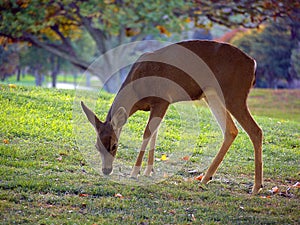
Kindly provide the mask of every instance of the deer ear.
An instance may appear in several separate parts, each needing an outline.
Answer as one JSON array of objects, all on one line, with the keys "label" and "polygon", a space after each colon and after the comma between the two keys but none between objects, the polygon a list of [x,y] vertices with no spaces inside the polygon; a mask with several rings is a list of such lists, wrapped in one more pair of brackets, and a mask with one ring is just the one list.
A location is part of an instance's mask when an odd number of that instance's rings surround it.
[{"label": "deer ear", "polygon": [[98,130],[102,124],[102,123],[94,113],[95,112],[92,112],[81,100],[81,106],[83,110],[83,111],[87,117],[89,121],[95,128],[96,129]]},{"label": "deer ear", "polygon": [[113,116],[111,122],[111,124],[114,130],[118,130],[117,129],[122,127],[126,122],[128,117],[126,111],[124,107],[120,107],[117,111]]}]

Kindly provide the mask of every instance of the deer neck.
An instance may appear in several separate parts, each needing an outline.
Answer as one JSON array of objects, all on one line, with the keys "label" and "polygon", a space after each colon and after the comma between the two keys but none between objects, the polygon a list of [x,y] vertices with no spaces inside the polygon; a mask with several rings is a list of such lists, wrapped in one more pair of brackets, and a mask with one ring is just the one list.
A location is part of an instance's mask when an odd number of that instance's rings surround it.
[{"label": "deer neck", "polygon": [[129,117],[133,114],[138,110],[135,106],[137,105],[135,105],[138,101],[138,97],[133,88],[132,85],[128,84],[130,85],[124,86],[127,88],[121,88],[117,94],[108,112],[106,119],[107,122],[111,122],[112,119],[114,115],[120,107],[124,107]]}]

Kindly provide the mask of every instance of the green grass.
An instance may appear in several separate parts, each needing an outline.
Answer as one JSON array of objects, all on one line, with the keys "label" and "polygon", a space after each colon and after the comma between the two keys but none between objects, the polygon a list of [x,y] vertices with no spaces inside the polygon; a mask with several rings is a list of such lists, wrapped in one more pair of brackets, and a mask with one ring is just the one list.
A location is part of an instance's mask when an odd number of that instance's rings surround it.
[{"label": "green grass", "polygon": [[[85,141],[89,147],[94,141],[93,131],[88,125],[82,129],[89,129],[91,136],[82,140],[76,138],[82,127],[74,127],[75,123],[85,122],[80,115],[73,116],[75,93],[70,91],[22,87],[10,88],[6,85],[0,85],[0,106],[1,110],[0,123],[0,212],[1,224],[215,224],[299,224],[300,194],[298,189],[292,188],[288,195],[280,194],[272,194],[268,191],[277,185],[281,193],[300,180],[299,172],[300,152],[300,108],[299,99],[300,91],[253,90],[249,100],[249,106],[257,121],[264,130],[264,188],[258,196],[250,196],[249,191],[253,182],[254,166],[253,148],[245,132],[241,131],[224,160],[212,182],[204,186],[192,178],[205,170],[221,142],[222,136],[207,107],[202,103],[192,107],[185,105],[171,107],[162,126],[156,154],[158,158],[164,153],[181,157],[178,152],[189,145],[194,146],[188,152],[193,155],[187,164],[169,178],[157,183],[142,186],[118,183],[103,177],[91,167],[88,159],[80,149]],[[140,112],[131,118],[123,131],[118,156],[131,166],[134,161],[148,113]],[[101,93],[97,103],[97,112],[102,120],[113,99],[113,95]],[[191,115],[192,123],[185,125],[184,115]],[[199,126],[199,130],[187,132],[190,125]],[[197,174],[189,174],[187,170],[198,169]],[[123,198],[115,197],[115,193],[121,193]],[[186,109],[186,114],[179,114],[182,109]],[[156,162],[158,168],[163,162]]]},{"label": "green grass", "polygon": [[[32,75],[26,74],[25,76],[21,75],[20,80],[21,81],[17,81],[16,76],[11,76],[5,79],[7,80],[3,81],[0,81],[0,84],[9,84],[9,83],[26,86],[35,86],[35,77]],[[67,83],[74,84],[75,80],[74,81],[74,76],[66,75],[67,76],[62,75],[58,75],[57,78],[57,82]],[[44,76],[43,86],[47,86],[47,84],[52,82],[52,80],[51,76]],[[78,82],[79,78],[77,81]]]}]

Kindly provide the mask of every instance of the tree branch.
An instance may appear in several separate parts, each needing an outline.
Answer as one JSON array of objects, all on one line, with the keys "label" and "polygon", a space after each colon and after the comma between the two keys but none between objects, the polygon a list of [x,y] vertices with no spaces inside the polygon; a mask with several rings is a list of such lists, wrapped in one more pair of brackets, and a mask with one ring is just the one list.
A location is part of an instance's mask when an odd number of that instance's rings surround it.
[{"label": "tree branch", "polygon": [[92,23],[91,19],[86,17],[82,16],[80,12],[80,8],[75,4],[77,3],[71,3],[70,6],[74,8],[76,11],[77,16],[80,18],[82,24],[89,33],[94,40],[96,44],[97,48],[101,54],[105,53],[108,49],[106,47],[104,43],[105,43],[106,36],[105,35],[101,30],[93,27],[91,23]]},{"label": "tree branch", "polygon": [[61,48],[62,50],[64,49],[66,53],[67,52],[68,52],[75,56],[77,55],[74,50],[71,44],[69,39],[64,36],[59,30],[59,29],[58,25],[55,25],[51,26],[51,29],[59,36],[62,41],[63,45],[64,48]]},{"label": "tree branch", "polygon": [[24,41],[30,42],[32,44],[36,46],[44,49],[50,52],[55,55],[65,59],[69,61],[74,65],[84,70],[87,70],[90,64],[90,63],[78,58],[76,55],[67,53],[66,51],[62,50],[55,45],[51,45],[40,41],[34,36],[29,34],[24,34]]}]

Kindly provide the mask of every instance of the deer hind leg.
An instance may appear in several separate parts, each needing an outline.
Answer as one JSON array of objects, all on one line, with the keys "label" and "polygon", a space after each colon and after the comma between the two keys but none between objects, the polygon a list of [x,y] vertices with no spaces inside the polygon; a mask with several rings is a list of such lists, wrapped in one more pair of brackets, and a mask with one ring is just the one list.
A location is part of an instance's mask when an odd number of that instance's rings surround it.
[{"label": "deer hind leg", "polygon": [[149,151],[148,158],[147,166],[144,172],[144,176],[150,176],[153,171],[154,161],[154,157],[155,147],[158,131],[158,127],[157,130],[153,135],[151,138],[150,143],[150,147]]},{"label": "deer hind leg", "polygon": [[262,144],[263,134],[262,130],[257,124],[250,113],[245,101],[241,103],[239,105],[237,101],[230,111],[231,113],[237,120],[239,122],[250,138],[252,142],[254,147],[255,163],[255,182],[252,191],[253,194],[257,194],[262,187],[263,183],[263,170],[262,149]]},{"label": "deer hind leg", "polygon": [[[150,111],[150,116],[146,127],[144,132],[142,145],[138,156],[134,167],[133,168],[130,176],[134,178],[136,178],[138,175],[140,171],[144,154],[147,146],[151,139],[150,148],[148,161],[148,165],[145,172],[145,175],[150,175],[151,171],[153,170],[154,154],[157,133],[160,123],[164,116],[169,105],[168,101],[152,107]],[[150,173],[147,171],[150,170]]]},{"label": "deer hind leg", "polygon": [[206,92],[206,96],[205,99],[209,106],[219,125],[222,130],[224,138],[223,144],[222,145],[219,151],[211,164],[208,169],[201,181],[202,182],[206,184],[210,181],[218,168],[224,157],[234,140],[238,133],[238,130],[235,125],[230,115],[217,95],[216,92],[208,91],[210,92]]}]

